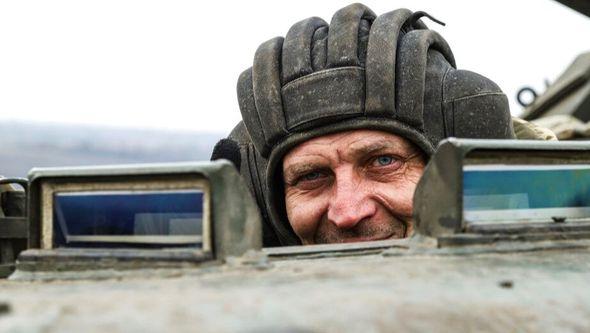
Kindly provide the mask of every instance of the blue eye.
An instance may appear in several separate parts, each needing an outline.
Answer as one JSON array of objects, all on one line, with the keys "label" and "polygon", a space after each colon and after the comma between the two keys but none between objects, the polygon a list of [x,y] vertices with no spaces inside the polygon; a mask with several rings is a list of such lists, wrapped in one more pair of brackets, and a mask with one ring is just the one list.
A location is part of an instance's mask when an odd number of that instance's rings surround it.
[{"label": "blue eye", "polygon": [[304,175],[303,179],[308,181],[315,180],[319,178],[320,178],[321,174],[320,172],[311,172]]},{"label": "blue eye", "polygon": [[394,161],[394,157],[384,155],[382,156],[377,157],[376,161],[380,166],[384,166],[392,164]]}]

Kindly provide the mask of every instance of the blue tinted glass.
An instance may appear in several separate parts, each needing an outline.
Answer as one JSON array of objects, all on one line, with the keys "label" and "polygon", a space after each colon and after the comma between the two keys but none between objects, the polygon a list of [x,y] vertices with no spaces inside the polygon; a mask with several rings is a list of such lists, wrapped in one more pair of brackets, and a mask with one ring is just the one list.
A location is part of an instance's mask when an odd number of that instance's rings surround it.
[{"label": "blue tinted glass", "polygon": [[550,219],[554,217],[571,217],[575,218],[590,217],[590,166],[577,165],[563,166],[521,166],[490,165],[486,166],[465,166],[463,174],[463,199],[464,211],[466,219],[500,220],[504,218],[529,219]]},{"label": "blue tinted glass", "polygon": [[201,243],[203,216],[203,193],[199,190],[177,190],[173,191],[159,191],[131,192],[127,191],[56,193],[54,197],[54,238],[57,246],[100,246],[107,243],[111,247],[115,244],[123,244],[135,246],[186,246]]}]

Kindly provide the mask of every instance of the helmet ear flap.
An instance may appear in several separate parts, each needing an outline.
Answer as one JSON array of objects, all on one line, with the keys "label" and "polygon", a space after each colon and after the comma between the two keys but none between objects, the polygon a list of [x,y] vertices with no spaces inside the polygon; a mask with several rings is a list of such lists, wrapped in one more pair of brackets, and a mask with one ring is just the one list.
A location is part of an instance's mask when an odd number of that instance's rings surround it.
[{"label": "helmet ear flap", "polygon": [[215,146],[210,160],[225,159],[230,160],[237,168],[256,201],[263,220],[263,244],[265,247],[270,246],[277,246],[281,244],[274,229],[273,225],[269,219],[268,212],[265,208],[265,192],[262,187],[263,181],[265,177],[266,167],[266,160],[261,157],[253,146],[249,135],[242,121],[236,125],[227,138],[221,139]]},{"label": "helmet ear flap", "polygon": [[470,138],[503,139],[514,139],[515,135],[507,97],[495,83],[486,77],[474,72],[466,70],[453,70],[445,77],[443,89],[444,112],[445,118],[453,120],[448,122],[447,136]]}]

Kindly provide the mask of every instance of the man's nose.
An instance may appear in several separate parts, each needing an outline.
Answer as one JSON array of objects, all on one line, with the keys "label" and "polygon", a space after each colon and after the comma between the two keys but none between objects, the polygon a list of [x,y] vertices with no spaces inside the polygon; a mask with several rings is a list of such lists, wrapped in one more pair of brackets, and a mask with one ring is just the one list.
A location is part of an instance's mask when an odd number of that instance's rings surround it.
[{"label": "man's nose", "polygon": [[330,204],[328,210],[328,220],[339,228],[348,229],[355,227],[361,221],[374,215],[376,211],[375,203],[370,199],[368,193],[362,186],[362,180],[355,178],[351,172],[345,172],[341,175],[336,174],[336,181],[333,196],[330,200]]}]

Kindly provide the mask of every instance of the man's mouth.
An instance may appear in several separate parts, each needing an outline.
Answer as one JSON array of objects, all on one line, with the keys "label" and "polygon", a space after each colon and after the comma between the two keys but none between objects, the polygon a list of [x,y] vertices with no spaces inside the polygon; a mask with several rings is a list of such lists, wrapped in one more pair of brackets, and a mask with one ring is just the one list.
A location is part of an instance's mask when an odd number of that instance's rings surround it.
[{"label": "man's mouth", "polygon": [[395,232],[392,232],[388,234],[383,236],[360,237],[347,238],[342,240],[342,243],[349,243],[362,242],[379,241],[384,240],[391,239],[395,238]]},{"label": "man's mouth", "polygon": [[[344,243],[367,242],[394,239],[402,239],[409,236],[412,229],[408,222],[403,219],[392,216],[388,223],[372,221],[366,221],[368,224],[358,224],[356,228],[346,230],[334,229],[317,229],[314,238],[314,244]],[[332,226],[327,223],[326,226]]]}]

